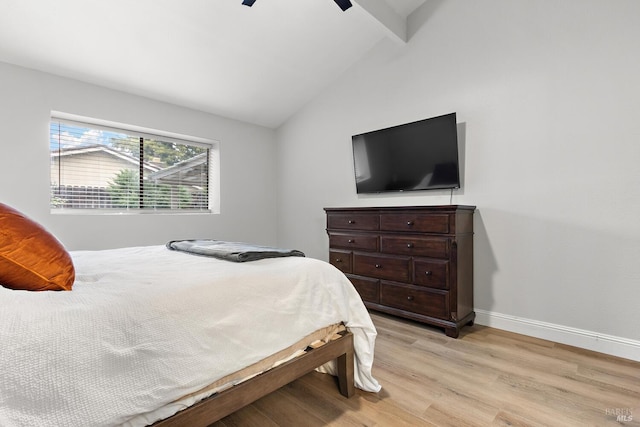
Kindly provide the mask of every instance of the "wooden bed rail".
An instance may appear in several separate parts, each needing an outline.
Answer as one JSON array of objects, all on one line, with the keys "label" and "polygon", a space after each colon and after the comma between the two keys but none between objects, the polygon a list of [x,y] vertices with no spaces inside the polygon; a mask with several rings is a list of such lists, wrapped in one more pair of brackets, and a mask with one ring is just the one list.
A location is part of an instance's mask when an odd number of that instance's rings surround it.
[{"label": "wooden bed rail", "polygon": [[154,423],[152,427],[182,427],[186,425],[193,427],[206,427],[232,413],[308,373],[320,366],[332,360],[336,359],[340,393],[349,398],[355,393],[354,384],[354,357],[353,336],[349,331],[340,332],[341,338],[331,341],[320,347],[309,350],[304,354],[267,371],[253,378],[203,400],[177,413],[171,417]]}]

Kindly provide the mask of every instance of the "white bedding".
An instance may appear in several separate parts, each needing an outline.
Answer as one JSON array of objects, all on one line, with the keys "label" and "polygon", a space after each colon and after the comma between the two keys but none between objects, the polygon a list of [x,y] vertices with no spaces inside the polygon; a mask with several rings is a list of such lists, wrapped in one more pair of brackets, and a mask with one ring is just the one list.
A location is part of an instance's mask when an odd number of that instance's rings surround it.
[{"label": "white bedding", "polygon": [[343,274],[329,264],[315,259],[298,257],[269,259],[246,263],[235,263],[170,251],[162,245],[101,251],[79,251],[71,253],[76,267],[76,280],[72,292],[34,292],[10,290],[0,286],[0,426],[101,426],[140,422],[136,415],[150,412],[189,393],[200,390],[214,380],[251,364],[292,344],[315,330],[342,321],[354,335],[356,357],[355,378],[356,386],[367,391],[377,391],[381,388],[371,374],[376,331],[358,294]]}]

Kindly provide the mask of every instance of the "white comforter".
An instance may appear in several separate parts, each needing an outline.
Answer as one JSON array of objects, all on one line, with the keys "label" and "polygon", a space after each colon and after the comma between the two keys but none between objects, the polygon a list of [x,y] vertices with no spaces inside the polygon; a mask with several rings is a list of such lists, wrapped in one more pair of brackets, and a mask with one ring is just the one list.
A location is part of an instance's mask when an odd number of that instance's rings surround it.
[{"label": "white comforter", "polygon": [[77,278],[72,292],[34,292],[10,290],[0,286],[0,426],[92,426],[119,425],[206,386],[213,380],[240,369],[292,344],[317,329],[342,321],[354,334],[356,354],[356,386],[368,391],[378,391],[380,387],[371,374],[376,331],[360,298],[345,276],[327,262],[301,257],[269,259],[247,263],[235,263],[174,252],[161,246],[72,252]]}]

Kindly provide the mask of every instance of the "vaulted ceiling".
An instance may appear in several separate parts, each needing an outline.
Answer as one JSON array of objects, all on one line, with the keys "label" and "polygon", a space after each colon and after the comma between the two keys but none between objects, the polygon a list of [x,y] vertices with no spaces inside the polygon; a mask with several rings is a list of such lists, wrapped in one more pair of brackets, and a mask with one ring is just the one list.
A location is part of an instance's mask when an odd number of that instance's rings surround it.
[{"label": "vaulted ceiling", "polygon": [[401,45],[407,40],[406,18],[423,4],[426,0],[352,0],[353,6],[343,12],[333,0],[256,0],[252,7],[243,6],[241,0],[0,0],[0,61],[75,79],[240,120],[275,128],[331,83],[382,39],[388,36]]}]

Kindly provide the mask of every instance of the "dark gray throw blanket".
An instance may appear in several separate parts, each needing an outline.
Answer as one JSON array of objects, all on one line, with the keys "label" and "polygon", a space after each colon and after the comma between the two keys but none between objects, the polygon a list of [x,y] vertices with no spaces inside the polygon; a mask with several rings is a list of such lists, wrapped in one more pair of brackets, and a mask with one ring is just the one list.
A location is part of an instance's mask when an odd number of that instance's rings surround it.
[{"label": "dark gray throw blanket", "polygon": [[191,254],[213,257],[234,262],[242,262],[253,261],[267,258],[286,257],[292,256],[305,257],[304,253],[298,250],[284,249],[250,244],[238,242],[233,242],[214,240],[177,240],[166,243],[167,249],[185,252]]}]

